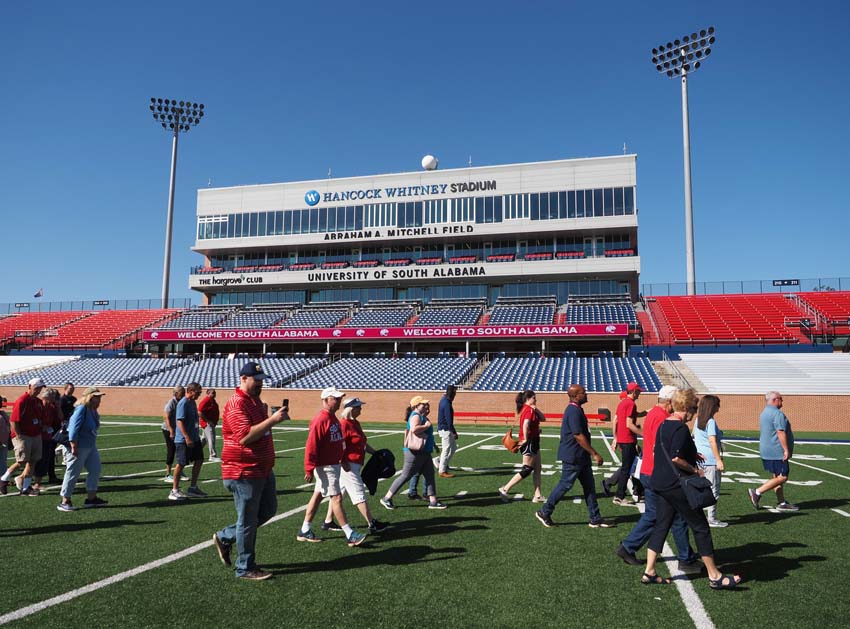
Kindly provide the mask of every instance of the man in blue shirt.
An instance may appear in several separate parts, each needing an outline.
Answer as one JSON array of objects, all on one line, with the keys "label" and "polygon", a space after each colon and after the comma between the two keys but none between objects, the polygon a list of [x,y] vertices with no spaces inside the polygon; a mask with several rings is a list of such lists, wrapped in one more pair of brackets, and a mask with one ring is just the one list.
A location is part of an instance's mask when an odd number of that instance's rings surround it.
[{"label": "man in blue shirt", "polygon": [[603,520],[599,510],[591,462],[591,456],[598,467],[604,461],[591,445],[587,419],[581,406],[587,402],[586,390],[582,385],[572,384],[567,391],[570,401],[563,415],[558,456],[562,464],[562,474],[559,482],[542,507],[534,516],[547,528],[554,525],[551,517],[557,503],[572,487],[577,478],[581,484],[590,518],[589,524],[590,528],[611,528],[613,525]]},{"label": "man in blue shirt", "polygon": [[456,444],[458,436],[453,423],[454,414],[453,409],[453,400],[456,395],[456,387],[453,385],[448,385],[446,392],[440,401],[438,411],[438,429],[441,440],[441,454],[439,464],[439,476],[445,478],[450,478],[454,476],[449,470],[449,465],[452,458],[456,451],[457,446]]},{"label": "man in blue shirt", "polygon": [[758,509],[762,495],[771,490],[775,491],[778,503],[777,510],[792,512],[800,510],[797,506],[785,501],[783,485],[787,482],[789,473],[789,462],[793,454],[794,440],[790,422],[782,411],[783,399],[780,393],[775,391],[770,391],[765,396],[767,404],[760,417],[760,454],[765,470],[771,473],[773,477],[758,488],[748,490],[750,499],[754,507]]},{"label": "man in blue shirt", "polygon": [[[176,451],[177,464],[174,469],[172,489],[168,496],[169,500],[183,502],[189,497],[207,497],[206,493],[199,489],[197,485],[198,479],[204,459],[203,445],[199,437],[199,419],[196,402],[202,391],[200,383],[193,382],[186,386],[186,395],[178,402],[176,410],[176,427],[174,440]],[[180,491],[179,486],[183,468],[191,463],[193,464],[191,478],[191,484],[186,494]]]}]

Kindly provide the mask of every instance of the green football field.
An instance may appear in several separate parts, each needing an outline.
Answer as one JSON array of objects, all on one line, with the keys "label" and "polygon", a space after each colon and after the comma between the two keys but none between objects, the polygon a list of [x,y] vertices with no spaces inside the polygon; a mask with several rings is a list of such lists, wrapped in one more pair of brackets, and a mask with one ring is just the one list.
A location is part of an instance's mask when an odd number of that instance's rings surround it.
[{"label": "green football field", "polygon": [[[589,529],[578,486],[557,507],[554,527],[546,530],[534,517],[530,478],[515,488],[526,495],[503,505],[496,492],[520,460],[501,448],[499,428],[462,427],[453,479],[437,479],[438,495],[450,508],[435,512],[399,493],[392,513],[370,498],[373,514],[392,525],[384,534],[370,536],[362,547],[348,548],[341,533],[326,533],[322,544],[299,543],[295,539],[311,489],[302,481],[306,421],[276,428],[278,516],[258,532],[257,561],[276,576],[266,582],[241,582],[220,563],[210,542],[213,532],[236,519],[231,497],[223,488],[218,464],[204,464],[200,486],[211,496],[181,504],[166,501],[169,486],[162,481],[164,450],[159,423],[153,418],[105,418],[98,441],[105,471],[99,494],[110,502],[107,508],[57,512],[58,486],[33,499],[10,494],[0,498],[0,538],[5,578],[0,604],[0,624],[19,627],[311,626],[322,627],[490,627],[553,626],[844,627],[850,614],[850,498],[850,443],[838,442],[849,435],[831,435],[835,442],[798,444],[786,495],[802,509],[792,514],[752,509],[745,491],[764,478],[755,442],[726,437],[726,473],[718,512],[731,526],[712,530],[721,569],[742,574],[745,581],[737,591],[711,591],[706,578],[678,578],[673,586],[644,586],[639,583],[641,568],[626,565],[612,552],[639,517],[638,508],[617,506],[601,497],[602,515],[616,522],[614,530]],[[556,484],[557,426],[544,428],[544,493]],[[371,445],[394,449],[401,466],[401,432],[391,425],[366,425]],[[596,478],[615,469],[609,439],[594,428],[594,446],[607,459]],[[363,528],[363,520],[345,499],[351,523]],[[76,504],[82,505],[83,486],[78,484]],[[670,574],[667,564],[660,564],[659,573]],[[775,504],[768,495],[762,505]]]}]

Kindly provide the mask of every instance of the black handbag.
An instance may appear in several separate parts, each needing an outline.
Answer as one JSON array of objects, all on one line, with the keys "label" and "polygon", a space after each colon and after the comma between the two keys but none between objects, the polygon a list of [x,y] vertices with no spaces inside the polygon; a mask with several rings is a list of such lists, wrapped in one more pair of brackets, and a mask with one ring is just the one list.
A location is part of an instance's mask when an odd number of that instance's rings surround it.
[{"label": "black handbag", "polygon": [[662,436],[658,435],[656,439],[656,443],[660,443],[667,462],[673,469],[679,479],[679,483],[682,490],[685,495],[690,507],[695,510],[700,510],[715,505],[717,501],[714,495],[711,482],[707,479],[696,474],[692,475],[683,476],[678,467],[674,465],[664,444]]}]

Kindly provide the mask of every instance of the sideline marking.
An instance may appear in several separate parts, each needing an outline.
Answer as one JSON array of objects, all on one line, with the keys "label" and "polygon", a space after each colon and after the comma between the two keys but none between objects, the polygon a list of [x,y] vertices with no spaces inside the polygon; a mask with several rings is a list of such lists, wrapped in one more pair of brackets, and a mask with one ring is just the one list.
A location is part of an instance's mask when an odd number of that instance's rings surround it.
[{"label": "sideline marking", "polygon": [[831,510],[841,515],[846,517],[850,517],[850,513],[848,513],[842,510],[837,508],[834,508]]},{"label": "sideline marking", "polygon": [[[846,480],[850,480],[850,477],[827,470],[803,463],[797,461],[792,458],[789,462],[807,468],[827,474],[835,476]],[[748,448],[736,443],[731,444],[750,452],[759,453],[759,451],[751,448]],[[724,443],[726,442],[724,439]]]},{"label": "sideline marking", "polygon": [[599,436],[604,442],[614,461],[617,466],[621,466],[621,462],[613,449],[604,433],[600,430],[599,432]]},{"label": "sideline marking", "polygon": [[461,490],[455,494],[455,497],[462,497],[468,494],[468,491],[466,490]]},{"label": "sideline marking", "polygon": [[[84,595],[168,564],[189,556],[205,549],[212,547],[213,541],[209,540],[195,545],[157,560],[142,565],[59,595],[38,603],[27,606],[0,616],[0,626],[21,619],[43,610],[69,601]],[[263,527],[306,510],[306,504],[273,517],[266,522]]]}]

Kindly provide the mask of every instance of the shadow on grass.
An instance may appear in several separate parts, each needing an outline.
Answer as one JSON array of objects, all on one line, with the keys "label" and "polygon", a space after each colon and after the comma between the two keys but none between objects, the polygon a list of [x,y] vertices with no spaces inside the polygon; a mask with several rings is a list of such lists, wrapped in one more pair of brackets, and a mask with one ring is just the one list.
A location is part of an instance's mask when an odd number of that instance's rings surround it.
[{"label": "shadow on grass", "polygon": [[166,521],[107,520],[82,523],[69,520],[66,524],[45,526],[41,527],[29,527],[13,529],[0,530],[0,538],[5,537],[16,537],[55,533],[76,532],[88,530],[110,529],[131,526],[145,526],[161,524]]},{"label": "shadow on grass", "polygon": [[396,566],[455,559],[465,553],[466,549],[457,547],[437,548],[425,545],[414,545],[401,548],[389,548],[371,552],[361,552],[330,561],[325,560],[295,564],[279,564],[267,565],[263,567],[279,575],[289,575],[307,573],[330,572],[353,570],[378,566]]},{"label": "shadow on grass", "polygon": [[780,544],[764,542],[752,542],[740,546],[724,548],[717,551],[715,557],[719,565],[722,565],[724,572],[730,572],[740,574],[748,581],[770,582],[787,578],[791,572],[800,568],[806,563],[826,561],[827,557],[819,555],[805,555],[798,557],[790,557],[777,555],[787,549],[809,548],[806,544],[795,542]]}]

